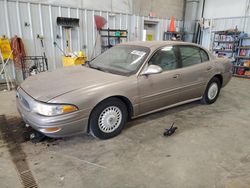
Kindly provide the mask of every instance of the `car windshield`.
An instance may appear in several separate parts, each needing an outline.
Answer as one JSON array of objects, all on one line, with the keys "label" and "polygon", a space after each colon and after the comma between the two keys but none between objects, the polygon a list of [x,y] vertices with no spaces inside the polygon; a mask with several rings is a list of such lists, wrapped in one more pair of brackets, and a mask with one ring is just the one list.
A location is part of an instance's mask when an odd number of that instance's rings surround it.
[{"label": "car windshield", "polygon": [[116,74],[128,76],[136,73],[144,61],[148,54],[150,50],[150,49],[146,47],[127,45],[120,45],[122,46],[117,46],[113,47],[97,57],[89,63],[89,67],[97,69],[99,70]]}]

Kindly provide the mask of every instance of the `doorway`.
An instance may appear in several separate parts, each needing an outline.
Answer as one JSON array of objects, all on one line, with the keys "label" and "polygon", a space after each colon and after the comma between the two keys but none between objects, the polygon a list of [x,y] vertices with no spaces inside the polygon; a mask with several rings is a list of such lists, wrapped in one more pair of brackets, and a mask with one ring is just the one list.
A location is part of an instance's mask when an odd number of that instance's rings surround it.
[{"label": "doorway", "polygon": [[158,37],[158,22],[156,21],[149,21],[145,20],[144,23],[143,41],[148,41],[159,40]]}]

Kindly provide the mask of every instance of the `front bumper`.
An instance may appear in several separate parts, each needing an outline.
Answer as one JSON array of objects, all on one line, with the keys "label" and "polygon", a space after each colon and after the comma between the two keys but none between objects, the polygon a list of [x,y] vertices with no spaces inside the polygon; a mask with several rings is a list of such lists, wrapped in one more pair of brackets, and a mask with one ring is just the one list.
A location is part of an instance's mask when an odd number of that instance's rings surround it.
[{"label": "front bumper", "polygon": [[[17,108],[19,112],[25,123],[26,123],[36,130],[40,132],[49,137],[64,137],[82,133],[87,132],[88,120],[88,116],[86,116],[86,112],[85,110],[81,110],[71,113],[55,116],[53,116],[49,117],[40,115],[34,112],[30,109],[29,108],[30,104],[37,102],[20,88],[18,90],[18,94],[16,100]],[[44,131],[49,128],[58,128],[58,131],[52,132]]]}]

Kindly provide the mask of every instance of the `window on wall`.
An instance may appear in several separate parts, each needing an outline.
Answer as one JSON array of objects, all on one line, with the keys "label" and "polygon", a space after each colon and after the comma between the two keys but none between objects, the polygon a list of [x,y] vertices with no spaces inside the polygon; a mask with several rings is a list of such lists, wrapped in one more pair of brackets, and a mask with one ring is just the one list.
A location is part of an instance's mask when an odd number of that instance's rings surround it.
[{"label": "window on wall", "polygon": [[175,47],[171,46],[167,46],[157,51],[153,56],[149,62],[149,64],[156,65],[160,66],[163,70],[164,71],[176,69],[178,66],[175,50]]}]

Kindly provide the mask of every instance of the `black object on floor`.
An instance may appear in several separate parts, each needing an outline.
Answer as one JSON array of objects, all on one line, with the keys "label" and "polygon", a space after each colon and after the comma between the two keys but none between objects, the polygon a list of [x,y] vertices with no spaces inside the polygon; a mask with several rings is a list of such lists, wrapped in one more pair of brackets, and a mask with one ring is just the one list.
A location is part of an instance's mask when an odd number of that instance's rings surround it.
[{"label": "black object on floor", "polygon": [[174,122],[170,128],[165,130],[164,135],[165,136],[171,136],[178,128],[179,127],[174,127]]},{"label": "black object on floor", "polygon": [[30,138],[31,142],[36,143],[40,142],[46,139],[46,136],[39,132],[36,131],[30,134]]}]

